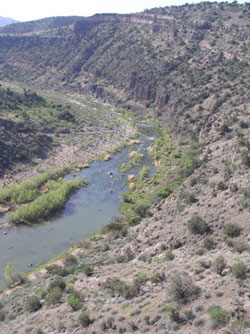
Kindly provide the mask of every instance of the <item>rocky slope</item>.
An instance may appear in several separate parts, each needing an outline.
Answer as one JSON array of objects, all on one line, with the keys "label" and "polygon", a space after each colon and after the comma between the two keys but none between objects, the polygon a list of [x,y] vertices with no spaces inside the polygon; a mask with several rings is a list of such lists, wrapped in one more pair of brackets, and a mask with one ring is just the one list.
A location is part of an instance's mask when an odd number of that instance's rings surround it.
[{"label": "rocky slope", "polygon": [[[172,133],[161,138],[149,151],[157,169],[156,177],[149,179],[144,170],[139,177],[130,182],[130,191],[123,196],[122,215],[109,222],[100,233],[84,241],[55,263],[32,275],[26,285],[13,288],[1,294],[0,333],[147,333],[212,333],[227,334],[250,333],[250,250],[249,227],[250,183],[249,32],[249,5],[207,3],[149,10],[136,15],[99,15],[79,20],[72,25],[59,28],[29,32],[29,36],[7,35],[3,33],[0,37],[1,72],[5,80],[24,79],[26,83],[65,91],[89,92],[101,99],[132,108],[149,121],[157,120],[162,125],[167,124]],[[21,278],[11,269],[8,284],[15,284]],[[191,155],[190,142],[197,156]]]}]

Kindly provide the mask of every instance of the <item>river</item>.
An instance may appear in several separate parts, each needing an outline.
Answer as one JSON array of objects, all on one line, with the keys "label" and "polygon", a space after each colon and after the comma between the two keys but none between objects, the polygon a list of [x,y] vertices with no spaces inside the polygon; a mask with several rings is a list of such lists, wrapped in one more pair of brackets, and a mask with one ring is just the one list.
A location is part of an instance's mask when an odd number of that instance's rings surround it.
[{"label": "river", "polygon": [[[7,262],[11,262],[18,272],[26,272],[30,270],[29,264],[32,264],[33,268],[45,263],[54,257],[60,254],[76,243],[96,232],[115,215],[119,214],[120,201],[119,194],[129,189],[125,184],[128,174],[133,174],[137,175],[143,165],[151,167],[151,175],[155,172],[147,152],[147,147],[152,145],[154,138],[158,135],[156,129],[148,126],[144,126],[140,128],[142,134],[139,138],[141,143],[131,147],[126,147],[119,152],[113,155],[109,161],[96,161],[91,164],[90,168],[80,171],[75,177],[85,177],[89,180],[89,184],[72,195],[61,213],[41,224],[38,224],[31,227],[23,226],[14,227],[10,230],[0,229],[0,288],[4,288],[4,269]],[[140,166],[135,167],[124,173],[118,171],[119,166],[124,162],[129,162],[128,152],[132,150],[137,150],[145,155]],[[69,174],[66,178],[73,178]],[[112,177],[108,174],[112,171]],[[1,221],[5,220],[2,216]]]}]

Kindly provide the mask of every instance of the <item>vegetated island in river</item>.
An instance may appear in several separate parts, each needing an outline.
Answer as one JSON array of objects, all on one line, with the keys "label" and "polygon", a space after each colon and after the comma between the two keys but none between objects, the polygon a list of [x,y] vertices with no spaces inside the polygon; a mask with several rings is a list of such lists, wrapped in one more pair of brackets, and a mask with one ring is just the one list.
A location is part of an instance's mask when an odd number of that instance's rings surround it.
[{"label": "vegetated island in river", "polygon": [[45,219],[50,215],[62,209],[71,194],[78,189],[86,184],[86,179],[67,180],[62,177],[72,171],[72,167],[66,166],[54,170],[50,170],[22,182],[18,185],[12,185],[6,188],[0,190],[0,204],[5,206],[2,211],[6,210],[7,211],[11,210],[7,216],[8,223],[38,223]]}]

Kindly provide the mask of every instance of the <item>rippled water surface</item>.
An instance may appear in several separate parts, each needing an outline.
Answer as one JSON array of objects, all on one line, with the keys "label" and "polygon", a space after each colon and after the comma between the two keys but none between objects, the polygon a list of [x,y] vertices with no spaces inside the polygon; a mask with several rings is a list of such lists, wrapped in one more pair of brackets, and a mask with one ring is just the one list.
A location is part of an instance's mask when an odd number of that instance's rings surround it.
[{"label": "rippled water surface", "polygon": [[[16,268],[18,272],[26,272],[30,269],[29,264],[33,264],[34,267],[44,263],[61,253],[77,242],[97,231],[113,216],[119,214],[119,208],[120,204],[119,193],[127,190],[125,183],[128,174],[137,174],[143,164],[151,167],[151,173],[154,173],[154,169],[148,156],[146,148],[153,144],[154,139],[157,134],[153,128],[147,127],[143,129],[144,135],[140,137],[141,143],[132,147],[126,147],[120,152],[111,157],[113,158],[106,162],[102,161],[92,163],[90,168],[82,170],[75,177],[80,177],[84,176],[89,180],[89,184],[80,190],[72,196],[65,206],[64,210],[58,215],[41,224],[30,227],[25,226],[19,227],[15,227],[9,231],[5,229],[0,229],[0,289],[4,286],[3,276],[5,264],[9,261]],[[119,173],[118,168],[124,162],[129,161],[128,154],[129,150],[136,150],[145,154],[141,166],[133,168],[125,173]],[[112,178],[108,174],[108,172],[113,172]],[[66,178],[73,178],[69,174]]]}]

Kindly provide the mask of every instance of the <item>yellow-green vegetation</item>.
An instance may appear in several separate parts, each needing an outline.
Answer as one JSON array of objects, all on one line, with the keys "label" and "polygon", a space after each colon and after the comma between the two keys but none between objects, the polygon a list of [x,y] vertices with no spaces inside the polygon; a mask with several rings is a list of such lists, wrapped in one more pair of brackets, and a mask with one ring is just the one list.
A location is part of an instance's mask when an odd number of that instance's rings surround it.
[{"label": "yellow-green vegetation", "polygon": [[32,202],[28,204],[22,206],[18,208],[12,213],[8,213],[8,221],[12,223],[36,223],[41,221],[47,217],[51,214],[63,208],[69,196],[77,189],[83,186],[85,182],[84,180],[78,180],[68,181],[64,179],[59,179],[56,183],[51,182],[51,190],[47,193],[39,196]]},{"label": "yellow-green vegetation", "polygon": [[148,179],[148,170],[145,166],[141,170],[138,177],[132,181],[133,183],[130,190],[126,193],[122,194],[123,202],[121,210],[129,220],[130,224],[134,225],[149,214],[148,212],[151,202],[155,198],[166,198],[189,176],[198,165],[196,158],[197,147],[194,145],[180,145],[172,139],[167,129],[163,129],[160,137],[156,139],[154,145],[148,149],[149,154],[154,163],[156,168],[156,172],[154,176]]},{"label": "yellow-green vegetation", "polygon": [[0,190],[0,204],[5,205],[12,205],[21,204],[29,202],[33,200],[46,191],[48,188],[53,186],[53,183],[48,181],[59,179],[58,178],[69,173],[73,168],[66,166],[64,167],[53,170],[48,170],[40,175],[34,176],[29,179],[24,181],[17,185],[12,185],[8,187],[4,188]]},{"label": "yellow-green vegetation", "polygon": [[119,171],[122,172],[124,172],[136,166],[138,166],[140,165],[142,161],[143,155],[136,151],[131,151],[129,155],[130,157],[130,161],[128,163],[124,163],[119,167]]}]

